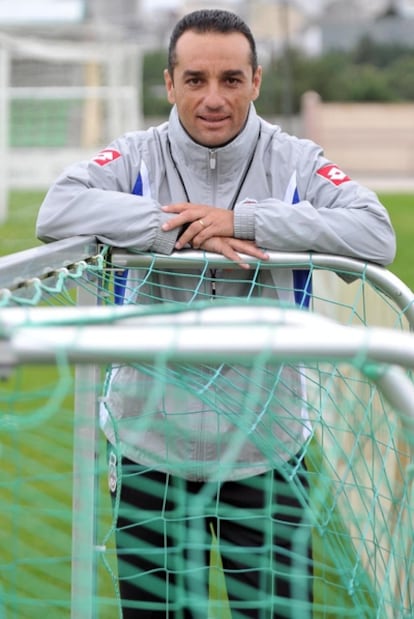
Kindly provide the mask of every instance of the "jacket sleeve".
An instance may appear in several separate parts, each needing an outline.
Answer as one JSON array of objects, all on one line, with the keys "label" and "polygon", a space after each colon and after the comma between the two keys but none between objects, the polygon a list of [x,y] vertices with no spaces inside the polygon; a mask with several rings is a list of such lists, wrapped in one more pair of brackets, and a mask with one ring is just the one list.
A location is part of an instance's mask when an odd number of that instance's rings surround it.
[{"label": "jacket sleeve", "polygon": [[348,177],[345,172],[324,157],[320,147],[307,140],[298,140],[295,146],[296,154],[291,158],[292,164],[285,180],[285,187],[292,187],[285,195],[256,202],[253,209],[250,200],[235,205],[235,230],[249,230],[243,237],[254,239],[258,246],[276,251],[311,251],[346,256],[384,265],[390,264],[395,257],[396,247],[395,234],[387,211],[374,192]]},{"label": "jacket sleeve", "polygon": [[136,151],[131,158],[132,145],[125,139],[120,138],[92,159],[75,164],[67,168],[57,179],[49,189],[39,210],[36,225],[36,236],[45,243],[79,235],[95,236],[100,242],[114,246],[127,248],[139,251],[152,251],[169,254],[173,251],[178,231],[163,232],[161,226],[168,217],[161,209],[161,205],[149,196],[138,196],[131,193],[140,168],[140,156]]}]

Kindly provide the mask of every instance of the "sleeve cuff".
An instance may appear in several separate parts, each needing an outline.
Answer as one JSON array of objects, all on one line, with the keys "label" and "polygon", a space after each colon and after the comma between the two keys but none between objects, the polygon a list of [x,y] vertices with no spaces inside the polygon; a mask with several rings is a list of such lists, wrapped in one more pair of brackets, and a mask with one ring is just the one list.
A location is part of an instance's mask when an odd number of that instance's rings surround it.
[{"label": "sleeve cuff", "polygon": [[255,240],[255,206],[258,201],[247,198],[245,200],[237,204],[236,203],[234,214],[234,234],[235,238],[250,240]]},{"label": "sleeve cuff", "polygon": [[167,232],[164,232],[161,228],[162,224],[166,221],[171,218],[171,216],[163,213],[161,216],[160,226],[157,232],[152,246],[151,251],[162,254],[169,255],[174,251],[176,241],[180,232],[177,228]]}]

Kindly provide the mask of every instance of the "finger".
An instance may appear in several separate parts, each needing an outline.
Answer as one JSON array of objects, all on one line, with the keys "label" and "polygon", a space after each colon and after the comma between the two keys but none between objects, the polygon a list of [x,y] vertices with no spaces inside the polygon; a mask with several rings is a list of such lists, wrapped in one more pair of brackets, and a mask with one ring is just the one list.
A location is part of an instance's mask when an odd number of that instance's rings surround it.
[{"label": "finger", "polygon": [[[248,250],[241,250],[235,253],[238,257],[237,263],[241,264],[242,263],[249,266],[246,268],[250,268],[252,264],[256,264],[256,261],[264,261],[268,259],[268,255],[267,257],[266,254],[261,254],[254,251]],[[246,259],[252,259],[248,264],[246,261]]]},{"label": "finger", "polygon": [[198,219],[190,224],[188,226],[177,240],[176,245],[175,244],[176,249],[180,249],[186,245],[186,244],[191,242],[192,246],[197,249],[201,247],[202,243],[204,242],[213,236],[213,232],[210,226],[202,219]]},{"label": "finger", "polygon": [[262,250],[258,248],[254,248],[252,251],[244,252],[241,253],[247,253],[253,257],[254,257],[260,260],[266,261],[269,259],[269,255],[265,252]]},{"label": "finger", "polygon": [[232,246],[235,251],[257,258],[261,260],[269,260],[269,255],[265,251],[258,247],[252,242],[248,242],[240,240],[234,240]]},{"label": "finger", "polygon": [[165,212],[172,213],[176,213],[178,214],[194,206],[189,203],[175,203],[173,204],[165,205],[160,208]]},{"label": "finger", "polygon": [[[199,211],[186,209],[180,213],[170,219],[162,225],[162,230],[167,231],[186,225],[197,224],[197,227],[194,227],[193,235],[198,232],[204,227],[207,227],[208,225],[204,219],[202,219],[202,215]],[[200,218],[202,222],[200,225]]]},{"label": "finger", "polygon": [[174,229],[185,225],[191,221],[188,216],[188,212],[183,212],[163,223],[162,228],[163,231],[169,231]]},{"label": "finger", "polygon": [[235,263],[240,267],[246,270],[250,269],[250,265],[246,262],[245,262],[243,257],[241,256],[235,251],[230,247],[226,247],[223,251],[223,256]]},{"label": "finger", "polygon": [[250,264],[246,262],[245,263],[243,259],[240,255],[235,252],[233,257],[229,256],[229,259],[236,263],[240,267],[245,270],[249,270],[250,268]]}]

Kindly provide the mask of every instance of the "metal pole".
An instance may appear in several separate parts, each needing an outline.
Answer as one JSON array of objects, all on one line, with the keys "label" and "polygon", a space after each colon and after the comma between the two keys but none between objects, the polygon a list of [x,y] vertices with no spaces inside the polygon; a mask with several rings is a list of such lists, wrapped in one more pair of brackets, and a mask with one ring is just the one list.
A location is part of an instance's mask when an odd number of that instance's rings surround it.
[{"label": "metal pole", "polygon": [[[97,524],[96,519],[98,499],[98,443],[99,439],[97,393],[99,386],[99,367],[93,363],[85,366],[77,366],[75,374],[74,431],[73,460],[72,559],[71,595],[71,619],[92,619],[97,617],[96,592],[96,534]],[[81,287],[78,290],[78,305],[93,305],[96,297]],[[88,389],[83,388],[86,383]]]},{"label": "metal pole", "polygon": [[9,97],[10,75],[10,55],[6,45],[0,41],[0,223],[2,223],[7,219],[8,213],[8,204],[9,184],[8,163],[9,137]]},{"label": "metal pole", "polygon": [[291,131],[291,125],[293,110],[292,79],[291,53],[290,44],[290,23],[289,16],[290,4],[289,0],[282,0],[282,8],[283,32],[284,34],[282,58],[283,62],[283,82],[282,105],[282,114],[284,121],[284,129],[287,131]]}]

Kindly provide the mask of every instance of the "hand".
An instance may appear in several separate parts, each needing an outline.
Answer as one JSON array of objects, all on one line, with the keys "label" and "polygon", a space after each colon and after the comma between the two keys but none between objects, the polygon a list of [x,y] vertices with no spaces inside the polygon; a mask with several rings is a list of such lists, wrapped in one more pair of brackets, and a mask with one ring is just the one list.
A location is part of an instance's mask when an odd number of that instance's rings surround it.
[{"label": "hand", "polygon": [[222,254],[223,256],[236,263],[243,269],[249,269],[250,267],[249,263],[244,262],[240,254],[243,254],[254,257],[260,260],[268,260],[268,254],[256,246],[254,242],[249,240],[237,239],[233,237],[219,237],[213,237],[202,243],[201,248],[206,251]]},{"label": "hand", "polygon": [[204,205],[197,205],[189,203],[179,203],[162,207],[165,212],[178,214],[163,225],[163,230],[168,231],[178,227],[187,226],[175,245],[175,249],[182,249],[186,244],[190,243],[193,248],[197,249],[201,248],[204,242],[213,237],[232,237],[234,233],[234,212],[221,208]]}]

